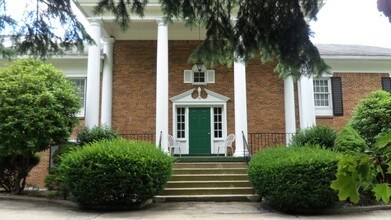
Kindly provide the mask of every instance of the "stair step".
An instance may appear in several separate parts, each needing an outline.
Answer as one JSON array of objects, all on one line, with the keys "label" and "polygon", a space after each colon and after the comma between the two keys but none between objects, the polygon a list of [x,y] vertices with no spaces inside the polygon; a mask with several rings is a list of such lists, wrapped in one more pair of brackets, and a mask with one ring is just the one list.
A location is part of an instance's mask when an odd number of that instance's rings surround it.
[{"label": "stair step", "polygon": [[246,174],[173,174],[170,180],[173,181],[207,181],[235,180],[248,180],[248,175]]},{"label": "stair step", "polygon": [[161,195],[155,196],[154,200],[157,202],[173,202],[194,201],[208,201],[223,202],[244,201],[251,201],[255,202],[260,200],[260,196],[259,196],[255,194],[227,194],[223,195]]},{"label": "stair step", "polygon": [[247,174],[247,168],[200,168],[174,168],[173,170],[173,174]]},{"label": "stair step", "polygon": [[221,181],[215,181],[212,180],[208,181],[168,181],[166,187],[169,188],[185,188],[194,187],[198,188],[205,187],[251,187],[251,185],[248,180],[241,180]]},{"label": "stair step", "polygon": [[173,164],[173,168],[246,168],[247,170],[247,166],[246,163],[242,162],[222,162],[218,163],[214,162],[195,162],[197,163],[191,162],[184,162],[178,163],[178,162]]},{"label": "stair step", "polygon": [[229,194],[254,194],[253,188],[251,187],[205,187],[203,188],[167,188],[163,191],[162,195],[210,195]]},{"label": "stair step", "polygon": [[179,162],[245,162],[247,158],[243,157],[234,157],[216,156],[183,156],[181,157],[176,157],[176,160]]}]

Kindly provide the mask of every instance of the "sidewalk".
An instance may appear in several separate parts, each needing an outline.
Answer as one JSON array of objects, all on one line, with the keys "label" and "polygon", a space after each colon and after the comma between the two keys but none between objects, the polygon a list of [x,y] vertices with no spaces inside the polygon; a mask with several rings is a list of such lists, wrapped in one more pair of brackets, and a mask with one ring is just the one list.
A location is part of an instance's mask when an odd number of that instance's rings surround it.
[{"label": "sidewalk", "polygon": [[131,211],[110,212],[100,211],[88,211],[79,209],[74,203],[67,201],[42,199],[0,194],[0,219],[5,220],[25,220],[68,219],[76,219],[78,220],[91,219],[166,219],[170,220],[201,219],[205,220],[212,219],[220,219],[225,220],[236,219],[243,219],[247,220],[256,219],[383,219],[391,219],[391,210],[390,206],[385,206],[383,210],[374,210],[373,208],[359,209],[349,209],[331,214],[317,215],[291,215],[279,213],[266,207],[262,203],[244,202],[191,202],[169,203],[154,203],[141,210]]}]

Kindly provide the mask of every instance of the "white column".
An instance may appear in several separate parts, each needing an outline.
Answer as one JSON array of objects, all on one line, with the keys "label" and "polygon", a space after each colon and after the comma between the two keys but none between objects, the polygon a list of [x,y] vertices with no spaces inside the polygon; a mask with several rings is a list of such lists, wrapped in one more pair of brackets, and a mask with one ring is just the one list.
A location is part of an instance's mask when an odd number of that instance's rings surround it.
[{"label": "white column", "polygon": [[168,104],[169,100],[168,77],[169,77],[168,72],[168,27],[164,22],[160,21],[158,22],[157,45],[157,56],[156,79],[156,143],[157,147],[161,137],[161,146],[163,150],[167,151],[168,139]]},{"label": "white column", "polygon": [[95,44],[89,46],[88,53],[87,81],[86,103],[85,120],[85,126],[90,128],[99,125],[99,104],[100,96],[99,98],[100,84],[100,71],[101,67],[100,50],[101,28],[101,24],[99,20],[92,20],[89,27],[88,32],[92,38],[95,42]]},{"label": "white column", "polygon": [[303,129],[316,125],[315,112],[314,100],[313,85],[313,77],[311,76],[302,76],[298,82],[299,100],[300,122],[300,128]]},{"label": "white column", "polygon": [[110,127],[111,127],[112,123],[112,92],[113,84],[112,86],[113,80],[113,43],[115,42],[114,38],[108,38],[104,40],[103,45],[103,51],[105,55],[102,80],[102,98],[101,103],[102,101],[101,108],[101,125],[106,125]]},{"label": "white column", "polygon": [[296,133],[296,128],[295,107],[294,86],[294,85],[292,76],[289,76],[284,79],[284,98],[285,118],[285,126],[286,140],[286,144],[289,145],[291,138],[294,133]]},{"label": "white column", "polygon": [[235,157],[243,156],[247,156],[249,152],[245,146],[244,147],[242,132],[248,141],[247,118],[247,106],[246,83],[246,68],[244,62],[234,62],[234,96],[235,104],[234,102],[235,112],[235,133],[236,137],[235,144],[236,148],[234,154]]}]

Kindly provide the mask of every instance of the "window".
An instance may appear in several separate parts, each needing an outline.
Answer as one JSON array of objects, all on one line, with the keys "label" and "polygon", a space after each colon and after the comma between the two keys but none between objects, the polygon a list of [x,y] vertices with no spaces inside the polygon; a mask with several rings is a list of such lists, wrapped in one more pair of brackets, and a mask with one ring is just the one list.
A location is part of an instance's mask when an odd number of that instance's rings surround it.
[{"label": "window", "polygon": [[177,138],[185,138],[185,108],[177,108]]},{"label": "window", "polygon": [[205,72],[194,72],[194,80],[193,78],[194,83],[205,83]]},{"label": "window", "polygon": [[329,80],[327,79],[317,79],[313,81],[314,94],[315,106],[318,107],[329,107],[331,102],[330,101],[330,93]]},{"label": "window", "polygon": [[330,78],[319,78],[313,80],[313,85],[314,99],[315,109],[316,115],[323,116],[329,115],[333,115],[331,91],[331,82]]},{"label": "window", "polygon": [[77,93],[80,99],[80,102],[81,108],[78,114],[80,117],[84,116],[85,101],[86,87],[86,79],[84,78],[71,78],[70,80],[73,86],[74,86],[78,89]]},{"label": "window", "polygon": [[206,67],[203,67],[201,71],[197,71],[199,70],[194,66],[193,67],[191,70],[184,70],[184,77],[183,82],[186,83],[190,83],[196,85],[205,85],[209,83],[215,83],[215,70],[207,70]]},{"label": "window", "polygon": [[222,138],[222,108],[214,108],[214,138]]}]

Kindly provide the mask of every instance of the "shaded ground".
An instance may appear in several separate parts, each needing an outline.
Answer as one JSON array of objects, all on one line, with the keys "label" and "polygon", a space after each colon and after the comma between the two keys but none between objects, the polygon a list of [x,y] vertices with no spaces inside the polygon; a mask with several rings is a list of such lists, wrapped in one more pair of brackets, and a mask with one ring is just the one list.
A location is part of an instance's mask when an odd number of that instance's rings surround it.
[{"label": "shaded ground", "polygon": [[226,220],[235,219],[298,219],[391,219],[391,209],[388,207],[384,210],[362,209],[358,210],[354,210],[331,214],[319,215],[291,215],[279,213],[270,209],[262,203],[244,202],[192,202],[170,203],[154,203],[141,210],[133,211],[111,212],[88,211],[79,209],[74,203],[68,201],[43,199],[27,197],[13,196],[0,194],[0,219],[4,220],[13,219],[21,220],[26,219],[32,220],[37,219],[41,220],[50,219],[125,219],[168,219],[172,220],[179,219],[222,219]]}]

